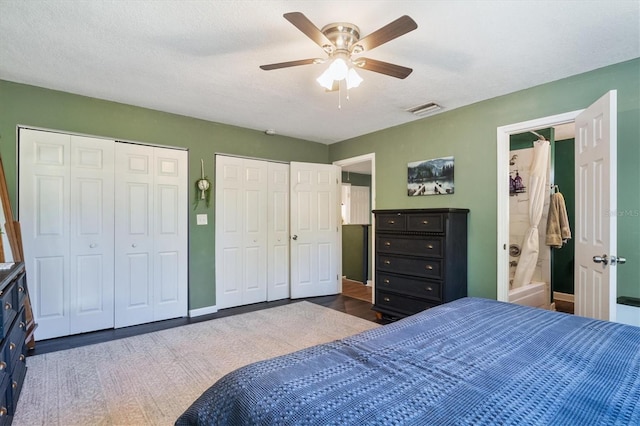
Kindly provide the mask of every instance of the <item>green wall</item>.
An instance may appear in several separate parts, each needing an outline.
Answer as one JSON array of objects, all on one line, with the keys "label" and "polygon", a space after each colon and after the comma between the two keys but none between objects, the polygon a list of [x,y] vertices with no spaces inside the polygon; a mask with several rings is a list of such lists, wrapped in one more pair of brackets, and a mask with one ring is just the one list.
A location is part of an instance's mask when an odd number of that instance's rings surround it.
[{"label": "green wall", "polygon": [[[187,148],[189,152],[189,180],[190,184],[189,205],[189,310],[215,305],[214,236],[214,202],[208,208],[202,201],[194,211],[193,205],[195,194],[193,184],[200,175],[200,159],[205,159],[205,173],[210,179],[214,177],[214,152],[285,161],[328,162],[328,149],[326,145],[276,135],[268,136],[262,132],[91,98],[25,85],[0,80],[0,155],[3,161],[10,197],[15,215],[16,211],[16,125],[24,125],[153,144]],[[206,213],[210,216],[207,226],[196,226],[195,215]]]},{"label": "green wall", "polygon": [[[575,163],[575,155],[574,150],[575,142],[574,138],[561,141],[557,141],[555,148],[556,157],[555,178],[554,182],[559,188],[564,197],[567,210],[567,214],[570,224],[575,224],[575,175],[574,171]],[[570,238],[560,249],[551,248],[552,262],[552,277],[553,291],[556,291],[569,294],[574,294],[574,264],[575,242],[574,238]],[[572,235],[575,237],[575,233],[572,228]]]},{"label": "green wall", "polygon": [[[478,103],[338,143],[329,146],[330,162],[374,152],[376,156],[376,207],[380,209],[391,208],[425,208],[446,207],[469,208],[469,295],[496,298],[497,252],[496,141],[497,127],[586,108],[609,90],[616,89],[618,93],[618,254],[627,258],[627,264],[618,268],[618,295],[640,296],[640,139],[640,59],[636,59]],[[407,163],[446,156],[455,156],[455,194],[440,196],[408,197],[406,193]]]}]

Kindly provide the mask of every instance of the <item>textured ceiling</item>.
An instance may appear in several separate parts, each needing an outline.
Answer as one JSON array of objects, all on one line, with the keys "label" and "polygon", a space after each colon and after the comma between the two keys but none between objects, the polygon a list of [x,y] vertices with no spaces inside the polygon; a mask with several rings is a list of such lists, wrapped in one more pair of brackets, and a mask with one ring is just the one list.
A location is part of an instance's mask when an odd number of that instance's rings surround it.
[{"label": "textured ceiling", "polygon": [[[273,129],[279,134],[328,144],[419,119],[404,110],[432,100],[442,105],[445,111],[640,56],[640,2],[633,1],[194,1],[26,1],[0,0],[0,79],[30,84],[258,130]],[[270,71],[260,70],[258,65],[324,56],[321,49],[281,16],[295,10],[303,13],[319,28],[331,22],[344,21],[355,23],[365,36],[406,13],[418,23],[418,29],[366,53],[368,57],[413,68],[413,72],[405,81],[363,70],[361,87],[350,91],[350,100],[342,99],[342,109],[338,109],[338,93],[325,93],[315,81],[327,66],[313,65]]]}]

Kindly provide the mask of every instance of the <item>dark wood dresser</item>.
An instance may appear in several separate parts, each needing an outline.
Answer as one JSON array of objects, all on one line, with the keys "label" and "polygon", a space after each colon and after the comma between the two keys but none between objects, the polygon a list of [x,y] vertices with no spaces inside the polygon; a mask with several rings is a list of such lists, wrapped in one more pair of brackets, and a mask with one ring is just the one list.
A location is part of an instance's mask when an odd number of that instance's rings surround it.
[{"label": "dark wood dresser", "polygon": [[0,264],[0,312],[0,421],[0,425],[6,425],[11,424],[26,373],[26,358],[27,346],[25,342],[26,335],[25,302],[27,295],[26,275],[23,262],[10,264]]},{"label": "dark wood dresser", "polygon": [[402,210],[374,210],[376,235],[375,258],[375,302],[373,308],[379,316],[394,319],[405,317],[434,306],[467,296],[467,223],[468,209],[404,209]]}]

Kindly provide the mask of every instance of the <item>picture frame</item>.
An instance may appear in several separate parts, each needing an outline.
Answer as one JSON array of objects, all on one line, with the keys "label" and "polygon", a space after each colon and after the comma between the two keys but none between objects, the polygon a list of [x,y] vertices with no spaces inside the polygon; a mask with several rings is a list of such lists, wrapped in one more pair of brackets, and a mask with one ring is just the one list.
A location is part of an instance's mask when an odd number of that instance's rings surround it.
[{"label": "picture frame", "polygon": [[407,184],[407,195],[412,196],[435,195],[446,195],[453,194],[455,189],[454,182],[454,156],[450,156],[426,160],[422,160],[408,163]]}]

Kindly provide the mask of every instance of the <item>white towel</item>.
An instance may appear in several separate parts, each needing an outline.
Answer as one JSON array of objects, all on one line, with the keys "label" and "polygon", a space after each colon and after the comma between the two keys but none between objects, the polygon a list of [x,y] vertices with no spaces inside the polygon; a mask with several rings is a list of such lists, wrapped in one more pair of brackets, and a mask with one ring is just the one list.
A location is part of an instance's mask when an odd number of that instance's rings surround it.
[{"label": "white towel", "polygon": [[562,194],[558,192],[551,194],[549,209],[547,224],[546,241],[546,245],[559,248],[571,238],[571,232],[564,198]]}]

